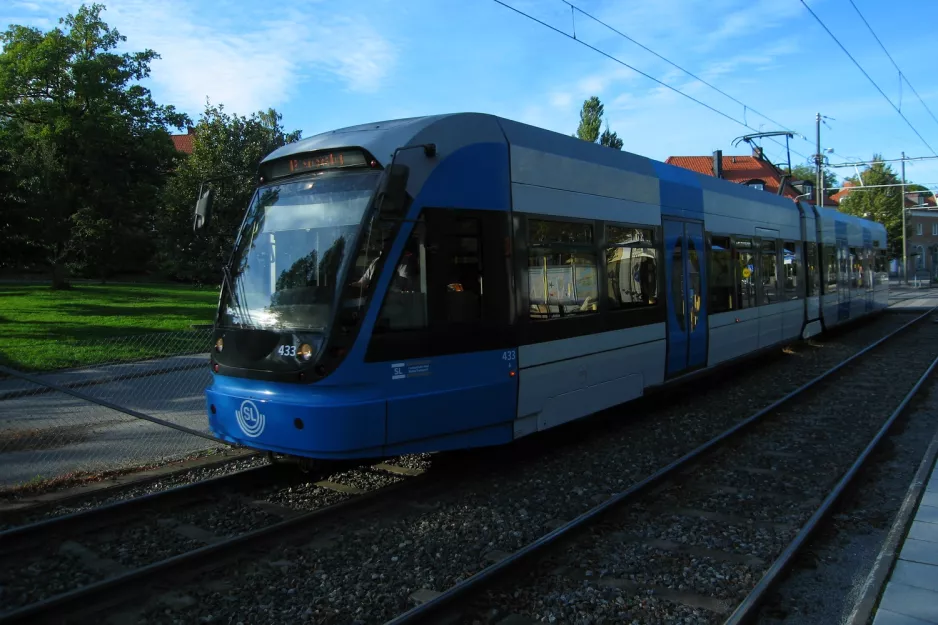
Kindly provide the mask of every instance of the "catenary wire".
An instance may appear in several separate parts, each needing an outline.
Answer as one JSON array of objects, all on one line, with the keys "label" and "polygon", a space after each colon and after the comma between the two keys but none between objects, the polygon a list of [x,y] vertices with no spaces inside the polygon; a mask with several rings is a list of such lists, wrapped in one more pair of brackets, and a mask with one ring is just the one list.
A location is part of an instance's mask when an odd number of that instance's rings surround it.
[{"label": "catenary wire", "polygon": [[[545,22],[500,0],[493,0],[494,2],[519,14],[594,51],[611,60],[690,100],[725,118],[746,128],[758,132],[757,129],[738,119],[705,103],[698,99],[664,82],[612,55]],[[804,158],[808,157],[794,150],[790,151]],[[781,143],[773,139],[774,142],[784,147]]]},{"label": "catenary wire", "polygon": [[805,0],[799,0],[814,18],[857,67],[869,81],[890,104],[894,109],[931,152],[937,156],[938,154],[900,110],[869,75],[831,31],[815,12],[808,5]]},{"label": "catenary wire", "polygon": [[918,93],[907,77],[902,71],[884,45],[854,2],[853,0],[848,0],[875,39],[894,66],[899,74],[901,80],[903,80],[909,87],[935,122],[938,123],[938,119]]},{"label": "catenary wire", "polygon": [[751,112],[761,117],[782,129],[790,131],[804,140],[808,141],[803,133],[793,130],[762,113],[688,70],[641,43],[602,20],[576,6],[567,0],[559,0],[571,8],[634,44],[715,91]]}]

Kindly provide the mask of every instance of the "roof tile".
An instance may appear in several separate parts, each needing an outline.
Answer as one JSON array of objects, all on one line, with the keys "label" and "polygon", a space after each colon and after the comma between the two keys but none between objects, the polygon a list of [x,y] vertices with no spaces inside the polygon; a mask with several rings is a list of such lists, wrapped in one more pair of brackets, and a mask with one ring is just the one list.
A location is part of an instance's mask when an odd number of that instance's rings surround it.
[{"label": "roof tile", "polygon": [[[724,155],[722,159],[723,179],[740,184],[756,179],[763,181],[767,192],[777,193],[780,185],[780,176],[778,170],[771,164],[753,156],[742,156]],[[700,174],[713,176],[713,160],[711,156],[672,156],[667,159],[665,163],[694,171]],[[783,196],[793,199],[799,195],[798,191],[787,184]],[[824,203],[831,206],[836,205],[827,198]]]}]

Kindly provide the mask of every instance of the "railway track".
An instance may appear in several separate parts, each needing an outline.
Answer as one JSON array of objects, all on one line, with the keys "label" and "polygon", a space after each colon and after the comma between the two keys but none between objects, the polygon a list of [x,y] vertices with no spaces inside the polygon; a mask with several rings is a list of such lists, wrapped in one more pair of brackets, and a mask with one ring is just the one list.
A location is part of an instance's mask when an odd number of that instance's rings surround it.
[{"label": "railway track", "polygon": [[[473,462],[487,470],[477,472],[483,484],[501,474],[498,464],[508,465],[519,460],[517,451],[495,460],[498,450],[479,455],[458,455],[453,463],[433,464],[433,479],[420,467],[391,468],[394,483],[367,488],[353,471],[334,478],[338,489],[295,481],[294,486],[279,485],[264,493],[264,478],[251,487],[231,477],[230,487],[201,487],[205,500],[189,492],[188,504],[155,497],[148,503],[129,504],[140,508],[133,514],[98,512],[99,522],[62,520],[56,532],[46,532],[50,527],[19,531],[36,532],[33,545],[43,544],[46,555],[86,574],[70,574],[60,586],[41,584],[46,593],[16,596],[17,602],[10,604],[16,584],[9,585],[0,577],[0,623],[27,622],[88,622],[96,614],[143,603],[136,599],[150,599],[170,588],[192,588],[186,580],[197,580],[201,573],[222,585],[216,578],[236,575],[227,564],[240,560],[270,559],[275,567],[289,566],[278,548],[287,543],[286,553],[298,554],[309,548],[329,552],[333,539],[367,543],[371,533],[384,532],[378,519],[404,517],[394,509],[434,510],[445,492],[465,490],[461,480],[473,470]],[[327,492],[332,499],[313,496],[309,505],[295,506],[297,496],[313,490]],[[28,586],[30,577],[55,575],[41,567],[19,582]],[[881,322],[885,328],[895,327],[904,317],[896,315]],[[4,561],[3,546],[13,534],[0,534],[0,562]],[[555,438],[568,444],[574,426]],[[12,572],[29,570],[29,562],[7,568]],[[533,446],[534,455],[552,446],[541,442]],[[33,554],[37,562],[44,560],[31,549],[16,549],[20,553]],[[372,473],[389,473],[386,466],[366,469]],[[345,561],[346,566],[367,568],[370,564]],[[354,529],[366,521],[374,527],[368,530]],[[162,622],[151,613],[146,614],[147,622]],[[595,433],[597,421],[582,430]],[[229,491],[233,497],[220,497],[220,491]],[[875,324],[857,335],[875,331]],[[401,538],[401,547],[414,541]],[[152,543],[154,549],[136,547]]]},{"label": "railway track", "polygon": [[[931,321],[933,309],[622,492],[614,494],[586,512],[443,591],[424,593],[421,604],[388,621],[387,625],[426,623],[511,623],[515,625],[538,622],[624,622],[739,623],[751,621],[762,602],[906,406],[938,365],[938,320]],[[895,372],[907,372],[897,380]]]},{"label": "railway track", "polygon": [[148,470],[133,472],[99,481],[58,490],[0,496],[0,532],[23,525],[32,524],[52,517],[66,515],[136,497],[140,497],[171,488],[199,482],[268,463],[261,453],[242,450],[234,450],[229,454],[219,457],[208,456],[191,461],[186,461]]},{"label": "railway track", "polygon": [[[397,488],[426,474],[413,459],[404,458],[356,468],[352,462],[343,471],[315,481],[287,466],[268,464],[66,515],[57,516],[0,532],[0,577],[0,624],[70,620],[80,622],[85,611],[124,601],[127,591],[185,572],[190,573],[208,562],[218,563],[239,553],[243,547],[259,548],[267,541],[281,540],[288,532],[307,530],[309,525],[390,496]],[[72,571],[54,584],[40,584],[38,593],[31,582],[56,573],[63,563]],[[297,495],[290,498],[292,505],[281,503],[284,494]],[[135,549],[141,541],[148,542],[153,548]]]}]

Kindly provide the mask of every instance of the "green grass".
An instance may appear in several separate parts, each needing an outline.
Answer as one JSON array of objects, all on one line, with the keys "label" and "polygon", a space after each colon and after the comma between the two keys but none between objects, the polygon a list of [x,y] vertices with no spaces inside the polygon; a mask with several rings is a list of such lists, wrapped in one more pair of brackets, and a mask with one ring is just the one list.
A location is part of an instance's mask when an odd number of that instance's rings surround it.
[{"label": "green grass", "polygon": [[190,324],[212,324],[218,297],[217,289],[172,285],[118,284],[98,285],[80,284],[67,291],[53,291],[46,285],[20,284],[14,285],[0,284],[0,362],[25,371],[38,371],[197,352],[209,350],[207,331],[192,331]]}]

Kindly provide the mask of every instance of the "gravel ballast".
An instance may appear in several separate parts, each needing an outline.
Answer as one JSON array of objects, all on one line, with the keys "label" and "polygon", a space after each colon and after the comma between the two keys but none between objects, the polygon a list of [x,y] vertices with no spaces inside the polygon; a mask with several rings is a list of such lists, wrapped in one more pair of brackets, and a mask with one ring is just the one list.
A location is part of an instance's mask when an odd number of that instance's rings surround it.
[{"label": "gravel ballast", "polygon": [[[858,455],[938,352],[938,325],[924,323],[895,339],[836,377],[836,383],[826,383],[775,412],[766,425],[758,424],[718,451],[685,470],[684,476],[642,499],[653,502],[649,520],[632,516],[594,523],[577,541],[564,545],[566,553],[551,555],[531,565],[538,573],[512,581],[478,599],[468,618],[484,621],[485,614],[503,617],[514,614],[543,621],[561,617],[567,607],[537,599],[552,591],[568,599],[586,601],[586,588],[615,590],[602,598],[601,603],[640,598],[652,592],[687,608],[704,607],[707,612],[694,615],[713,623],[721,623],[748,593]],[[688,539],[683,520],[697,533],[698,515],[709,515],[720,522],[711,533],[738,533],[739,526],[762,524],[772,530],[765,543],[757,536],[745,536],[748,554],[762,560],[746,562],[730,556],[741,552],[735,548],[726,553],[709,553],[686,549],[700,539]],[[733,483],[722,492],[713,492],[712,485],[726,483],[719,475],[720,467],[734,467],[736,472],[753,470],[781,485],[798,484],[798,496],[769,484],[748,491]],[[664,532],[639,545],[622,537],[631,533],[649,535],[649,521],[657,516]],[[628,622],[651,623],[661,618],[655,611],[626,610]],[[787,444],[786,456],[774,457],[766,453],[778,441]],[[655,549],[654,540],[670,539],[674,544],[663,550]],[[790,445],[792,440],[806,442],[798,453]],[[886,379],[898,381],[884,387],[876,382]]]},{"label": "gravel ballast", "polygon": [[831,518],[805,548],[790,574],[767,599],[756,622],[762,625],[812,625],[818,623],[841,623],[851,612],[889,532],[909,486],[927,448],[938,430],[938,380],[932,379],[897,422],[890,436],[883,441],[856,482],[847,492],[842,503],[834,510]]},{"label": "gravel ballast", "polygon": [[[483,567],[500,552],[511,552],[651,472],[815,376],[866,345],[912,319],[914,315],[890,315],[824,342],[798,344],[760,368],[751,368],[710,384],[707,392],[655,409],[650,402],[622,407],[591,422],[589,428],[576,424],[557,436],[571,442],[559,449],[546,443],[550,436],[528,445],[518,444],[514,453],[525,462],[500,468],[500,474],[483,473],[452,480],[448,494],[380,515],[351,520],[323,546],[275,549],[268,559],[289,564],[273,567],[259,563],[223,573],[238,580],[223,591],[206,585],[208,575],[185,590],[193,601],[186,607],[154,606],[144,612],[148,623],[194,622],[208,617],[225,622],[281,622],[299,617],[308,622],[382,622],[414,604],[408,597],[422,587],[441,591]],[[662,611],[703,619],[700,610],[668,605]],[[748,528],[733,529],[755,546],[761,534]],[[645,596],[640,601],[659,606],[665,603]],[[610,616],[623,605],[613,599]],[[589,435],[589,430],[602,430],[602,435]],[[632,606],[633,597],[621,600]]]},{"label": "gravel ballast", "polygon": [[[127,525],[103,527],[69,541],[72,550],[63,554],[57,545],[63,538],[52,539],[41,553],[20,552],[0,567],[0,613],[112,576],[210,545],[218,541],[269,526],[297,513],[319,509],[354,496],[355,492],[374,491],[407,479],[402,475],[367,467],[311,478],[336,487],[348,487],[351,492],[341,492],[309,482],[297,481],[302,473],[273,473],[270,478],[286,481],[289,485],[272,485],[267,481],[256,484],[232,486],[197,501],[173,506],[171,501]],[[428,466],[428,458],[421,456],[405,456],[389,460],[388,464],[419,471]]]},{"label": "gravel ballast", "polygon": [[171,489],[177,487],[268,464],[268,460],[262,455],[258,454],[222,463],[189,469],[167,475],[155,481],[121,487],[114,491],[48,507],[34,513],[17,514],[16,523],[5,523],[0,520],[0,531],[54,517],[80,512],[105,505]]}]

